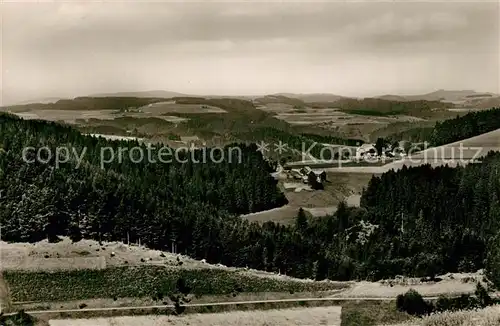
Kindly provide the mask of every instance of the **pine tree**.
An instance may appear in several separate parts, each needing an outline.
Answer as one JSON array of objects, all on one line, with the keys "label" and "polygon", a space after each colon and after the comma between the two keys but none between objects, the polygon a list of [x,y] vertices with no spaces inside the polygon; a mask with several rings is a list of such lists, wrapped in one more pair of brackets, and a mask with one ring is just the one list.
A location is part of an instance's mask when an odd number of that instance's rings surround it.
[{"label": "pine tree", "polygon": [[301,232],[305,232],[308,226],[308,221],[307,217],[303,208],[301,207],[298,212],[295,223],[296,229],[300,231]]}]

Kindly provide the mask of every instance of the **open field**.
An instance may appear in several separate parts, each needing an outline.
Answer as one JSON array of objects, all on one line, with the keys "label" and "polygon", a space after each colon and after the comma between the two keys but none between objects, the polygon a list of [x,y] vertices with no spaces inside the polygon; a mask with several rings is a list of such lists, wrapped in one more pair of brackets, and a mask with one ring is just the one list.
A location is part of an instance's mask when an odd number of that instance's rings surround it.
[{"label": "open field", "polygon": [[[162,302],[154,299],[158,291],[166,294],[174,290],[177,279],[182,277],[191,288],[191,293],[197,297],[196,302],[208,302],[225,301],[306,297],[355,298],[392,298],[413,288],[425,296],[437,296],[441,294],[458,294],[475,292],[475,283],[471,280],[482,280],[482,274],[452,274],[441,276],[442,281],[421,283],[419,279],[404,279],[376,282],[315,282],[308,280],[296,279],[260,271],[248,270],[212,265],[181,256],[182,266],[179,266],[176,255],[165,253],[166,257],[160,257],[161,252],[123,244],[105,243],[100,245],[93,241],[86,240],[73,244],[63,239],[62,243],[50,244],[45,241],[35,244],[9,244],[10,249],[4,245],[1,252],[22,253],[11,249],[26,247],[24,254],[32,257],[59,256],[73,257],[104,256],[109,264],[106,269],[96,270],[82,269],[76,270],[84,266],[64,267],[65,271],[55,271],[49,259],[48,266],[38,265],[37,272],[21,271],[15,267],[9,269],[9,260],[3,260],[3,276],[9,290],[10,301],[17,306],[19,301],[37,301],[28,307],[33,308],[42,305],[52,309],[61,307],[74,308],[84,302],[90,307],[108,307],[130,305],[158,304]],[[126,264],[124,258],[130,259]],[[112,258],[111,251],[115,254]]]},{"label": "open field", "polygon": [[268,221],[273,221],[278,222],[282,224],[288,224],[293,223],[294,219],[297,215],[299,207],[289,205],[285,205],[285,206],[264,211],[242,215],[241,214],[241,218],[247,219],[251,222],[255,222],[264,223]]},{"label": "open field", "polygon": [[361,301],[357,302],[353,301],[354,302],[347,302],[342,305],[342,326],[367,326],[390,325],[407,321],[412,317],[406,313],[398,311],[396,307],[396,303],[393,301]]},{"label": "open field", "polygon": [[[60,270],[72,271],[81,270],[83,265],[76,261],[81,258],[100,260],[104,259],[106,268],[113,267],[160,267],[189,270],[203,270],[236,272],[246,276],[253,276],[265,279],[281,280],[309,284],[321,284],[321,282],[314,282],[310,280],[294,278],[258,270],[229,267],[219,264],[211,264],[196,260],[184,255],[150,249],[134,244],[129,245],[119,242],[99,242],[92,240],[82,240],[74,243],[68,237],[61,237],[61,241],[54,243],[50,243],[46,240],[34,243],[7,243],[0,240],[0,271],[4,272],[13,271],[36,271],[40,272]],[[69,265],[63,260],[61,266],[55,267],[53,261],[61,259],[75,259],[75,265]],[[47,264],[40,264],[42,260],[47,260]]]},{"label": "open field", "polygon": [[291,309],[274,310],[258,311],[242,311],[211,314],[191,314],[183,316],[147,316],[125,317],[107,318],[80,320],[74,319],[50,320],[49,326],[81,326],[85,325],[102,326],[123,326],[142,325],[147,326],[174,325],[183,326],[187,325],[194,326],[200,325],[215,326],[224,325],[245,326],[263,326],[267,325],[286,326],[324,325],[333,326],[340,326],[342,307],[332,307],[299,308]]},{"label": "open field", "polygon": [[268,103],[270,104],[262,105],[257,105],[256,108],[267,112],[275,113],[279,114],[280,113],[292,113],[297,112],[293,105],[288,104],[284,103]]},{"label": "open field", "polygon": [[[13,270],[55,270],[59,269],[66,270],[87,269],[93,266],[85,263],[94,260],[100,264],[104,259],[104,267],[131,266],[137,266],[155,264],[161,264],[165,266],[178,266],[177,257],[182,259],[184,268],[213,267],[217,267],[209,264],[203,264],[196,260],[183,256],[161,251],[147,249],[136,245],[128,245],[117,242],[102,242],[102,244],[92,240],[84,240],[74,243],[69,238],[63,237],[61,242],[54,243],[50,243],[46,240],[31,244],[29,243],[12,243],[0,242],[0,267],[2,271]],[[72,260],[74,264],[67,264],[65,260]],[[60,265],[56,266],[56,261],[60,261]]]},{"label": "open field", "polygon": [[[363,188],[367,186],[372,175],[364,173],[355,173],[349,174],[343,173],[327,172],[327,182],[324,182],[324,190],[316,190],[295,192],[295,189],[287,190],[285,186],[284,192],[289,202],[288,205],[270,210],[243,215],[242,216],[250,221],[262,223],[269,221],[278,222],[282,224],[289,224],[294,222],[298,212],[301,207],[313,217],[319,217],[335,213],[338,204],[344,200],[349,206],[359,206],[361,192]],[[281,183],[294,183],[301,184],[290,179],[280,180]]]},{"label": "open field", "polygon": [[276,113],[276,117],[289,123],[299,125],[310,124],[327,123],[331,125],[340,126],[350,124],[381,124],[385,125],[396,122],[411,122],[420,121],[423,119],[404,115],[398,116],[373,116],[352,114],[340,111],[337,109],[314,109],[306,108],[302,110],[296,110],[291,112],[287,107],[284,111],[280,112],[276,110],[271,111]]},{"label": "open field", "polygon": [[278,106],[272,108],[269,112],[275,113],[277,118],[284,120],[293,125],[304,127],[318,128],[329,131],[346,138],[351,138],[362,139],[366,141],[375,141],[377,137],[383,137],[388,135],[417,127],[433,127],[437,121],[441,121],[454,118],[458,115],[465,115],[468,111],[453,112],[446,109],[442,109],[431,111],[424,117],[420,117],[401,114],[397,115],[384,115],[356,114],[352,112],[341,111],[333,108],[316,108],[306,107],[300,110],[293,109],[289,106],[280,108]]},{"label": "open field", "polygon": [[[348,200],[353,195],[359,195],[364,187],[366,187],[371,177],[370,175],[356,173],[347,175],[340,173],[333,173],[327,172],[327,182],[324,183],[324,190],[317,190],[310,192],[303,192],[297,193],[292,191],[288,191],[285,193],[289,201],[289,205],[306,208],[310,208],[331,206],[335,206],[343,200]],[[351,203],[355,204],[356,200]]]},{"label": "open field", "polygon": [[[218,325],[226,324],[230,325],[240,325],[241,319],[245,319],[243,325],[295,325],[310,326],[323,325],[328,326],[332,325],[353,326],[373,326],[399,323],[410,320],[411,316],[397,310],[394,301],[364,301],[341,301],[319,306],[311,306],[308,301],[303,301],[300,307],[283,304],[279,307],[271,305],[265,306],[240,306],[240,311],[221,309],[225,306],[213,306],[209,309],[198,311],[189,308],[184,315],[178,316],[172,315],[170,310],[164,311],[158,308],[152,315],[146,316],[141,314],[133,316],[116,314],[110,315],[103,312],[82,314],[77,311],[72,315],[74,319],[69,320],[67,314],[35,314],[41,320],[48,320],[49,322],[42,325],[87,325],[91,320],[93,325],[102,325],[97,322],[102,322],[106,325],[130,325],[115,322],[131,322],[135,325],[141,325],[139,321],[143,321],[150,325],[156,325],[155,322],[166,322],[170,325],[210,325],[213,320]],[[258,319],[261,315],[265,317],[264,323],[260,324]],[[286,324],[280,324],[282,320]],[[81,310],[89,310],[85,308]]]},{"label": "open field", "polygon": [[269,104],[257,106],[258,109],[275,114],[275,117],[284,121],[292,125],[300,126],[302,128],[308,127],[313,128],[322,130],[349,138],[355,138],[369,140],[371,134],[380,129],[384,129],[393,124],[402,123],[419,123],[427,121],[422,118],[406,115],[383,116],[377,115],[355,114],[342,111],[338,108],[333,107],[321,107],[317,108],[306,105],[300,106],[296,106],[286,103],[267,103]]},{"label": "open field", "polygon": [[[35,301],[35,306],[45,306],[50,301],[59,306],[69,307],[78,306],[84,300],[90,300],[99,303],[98,307],[107,306],[123,306],[123,304],[161,304],[161,298],[154,300],[158,293],[168,294],[174,291],[179,278],[183,278],[191,289],[191,293],[197,297],[230,296],[235,299],[277,298],[281,292],[289,297],[295,293],[303,292],[315,297],[311,292],[323,292],[327,293],[346,287],[347,283],[333,282],[314,282],[310,280],[297,279],[266,272],[226,267],[221,265],[212,265],[183,256],[117,243],[98,243],[94,241],[84,240],[74,243],[65,238],[60,243],[39,242],[34,244],[13,243],[7,244],[1,241],[2,275],[9,293],[9,298],[4,298],[4,302],[10,301],[14,304],[27,301]],[[94,260],[106,264],[106,268],[89,264]]]},{"label": "open field", "polygon": [[115,119],[124,118],[135,118],[139,119],[150,118],[156,118],[167,121],[167,122],[178,123],[189,120],[187,118],[177,117],[178,116],[154,114],[149,112],[120,113],[110,110],[94,110],[90,111],[72,110],[36,110],[34,109],[26,112],[12,112],[16,115],[24,119],[39,119],[43,120],[63,122],[71,124],[80,124],[88,122],[93,122],[95,123],[101,121],[104,123],[114,125],[117,120]]},{"label": "open field", "polygon": [[[98,110],[49,109],[45,108],[37,109],[36,106],[22,109],[14,107],[8,110],[22,118],[27,119],[40,119],[52,121],[63,121],[67,123],[78,123],[78,120],[87,120],[91,119],[110,120],[121,117],[133,117],[142,118],[155,117],[176,123],[186,121],[188,118],[177,117],[172,114],[179,113],[188,114],[211,113],[226,113],[226,111],[218,107],[209,105],[189,104],[176,104],[175,101],[168,101],[164,102],[152,103],[129,112],[106,109]],[[6,112],[6,109],[1,110]]]},{"label": "open field", "polygon": [[163,102],[154,103],[141,107],[143,112],[158,115],[166,113],[188,113],[192,114],[205,113],[226,113],[227,111],[215,106],[210,105],[190,104],[178,104],[174,101],[167,101]]},{"label": "open field", "polygon": [[10,301],[8,288],[6,283],[4,282],[2,273],[0,273],[0,312],[10,309]]},{"label": "open field", "polygon": [[455,158],[458,159],[462,158],[467,159],[472,159],[475,155],[484,156],[491,150],[500,150],[500,129],[498,129],[493,131],[470,138],[441,146],[427,149],[412,155],[413,158],[447,159],[451,159]]},{"label": "open field", "polygon": [[176,282],[180,279],[184,279],[191,288],[191,293],[196,296],[211,295],[228,295],[234,293],[297,292],[305,291],[310,292],[335,290],[346,286],[335,282],[304,282],[260,277],[243,272],[218,269],[198,269],[168,268],[164,266],[142,266],[138,267],[115,267],[102,270],[81,270],[54,272],[33,272],[11,271],[4,272],[4,278],[9,288],[11,301],[36,301],[40,302],[57,301],[87,300],[105,298],[153,297],[160,293],[166,296],[176,292]]},{"label": "open field", "polygon": [[481,309],[466,311],[448,312],[438,313],[428,316],[422,318],[424,319],[412,319],[402,324],[392,325],[395,326],[496,326],[500,325],[500,305],[496,305]]},{"label": "open field", "polygon": [[343,125],[337,125],[333,123],[323,123],[316,126],[329,130],[348,138],[362,139],[365,141],[370,141],[371,134],[382,128],[385,128],[389,124],[361,123],[350,123]]},{"label": "open field", "polygon": [[26,112],[14,113],[22,118],[27,119],[40,119],[52,121],[63,121],[67,123],[76,123],[76,120],[80,119],[83,120],[93,119],[108,120],[112,120],[118,116],[113,114],[112,115],[112,111],[108,110],[84,111],[76,110],[31,110]]},{"label": "open field", "polygon": [[[376,131],[371,132],[370,137],[370,142],[375,142],[377,138],[382,137],[380,138],[385,138],[392,137],[395,135],[400,134],[409,133],[410,130],[414,130],[420,128],[433,128],[437,122],[433,120],[423,120],[425,121],[407,122],[400,122],[392,123],[383,128],[375,130]],[[404,139],[408,136],[403,136]],[[405,140],[410,140],[409,138]]]}]

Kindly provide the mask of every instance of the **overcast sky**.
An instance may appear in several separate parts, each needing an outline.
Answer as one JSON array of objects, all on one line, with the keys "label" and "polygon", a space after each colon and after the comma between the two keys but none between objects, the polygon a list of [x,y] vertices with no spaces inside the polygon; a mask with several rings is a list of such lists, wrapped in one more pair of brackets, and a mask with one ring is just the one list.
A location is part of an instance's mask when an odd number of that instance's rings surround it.
[{"label": "overcast sky", "polygon": [[468,2],[326,2],[252,2],[245,1],[176,3],[164,1],[137,3],[131,1],[26,3],[18,1],[2,4],[2,91],[4,103],[34,98],[53,97],[71,97],[103,92],[162,89],[193,94],[244,95],[283,92],[311,93],[322,92],[355,96],[369,96],[387,94],[413,94],[442,89],[470,89],[500,93],[499,86],[499,24],[500,10],[498,1]]}]

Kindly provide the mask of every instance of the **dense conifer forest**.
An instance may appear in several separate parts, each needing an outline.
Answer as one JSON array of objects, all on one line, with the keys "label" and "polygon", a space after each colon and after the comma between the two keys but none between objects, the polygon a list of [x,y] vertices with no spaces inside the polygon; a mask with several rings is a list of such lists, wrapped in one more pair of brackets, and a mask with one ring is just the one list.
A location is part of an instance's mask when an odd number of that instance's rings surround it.
[{"label": "dense conifer forest", "polygon": [[[177,251],[199,259],[231,266],[244,266],[302,277],[321,279],[380,279],[397,275],[432,276],[438,273],[487,269],[492,280],[500,286],[500,176],[498,172],[500,153],[491,153],[482,163],[457,168],[424,166],[393,171],[372,179],[363,194],[361,208],[350,208],[341,203],[336,214],[312,220],[299,210],[295,225],[285,226],[270,222],[261,225],[241,219],[240,214],[273,208],[285,204],[286,200],[269,174],[274,167],[256,151],[256,145],[238,145],[242,150],[242,162],[229,162],[230,148],[226,148],[222,163],[194,163],[203,156],[202,150],[182,155],[188,162],[148,163],[148,159],[135,164],[128,158],[101,166],[99,159],[102,148],[118,149],[144,145],[134,142],[121,142],[83,136],[72,128],[45,121],[27,121],[8,115],[0,115],[0,222],[2,226],[2,239],[6,241],[35,241],[47,238],[57,242],[57,235],[68,235],[74,239],[89,238],[98,240],[139,241],[155,249],[171,250],[174,243]],[[87,147],[83,162],[77,169],[75,159],[56,168],[54,157],[46,163],[24,163],[21,151],[27,146],[42,147],[68,146],[79,153]]]},{"label": "dense conifer forest", "polygon": [[418,127],[395,133],[387,137],[388,141],[396,141],[405,140],[413,142],[428,142],[432,146],[438,146],[458,141],[479,135],[488,132],[493,131],[500,128],[500,108],[491,108],[493,109],[475,112],[470,112],[463,116],[457,116],[456,118],[438,122],[432,127]]},{"label": "dense conifer forest", "polygon": [[429,141],[434,146],[438,146],[468,138],[482,134],[500,128],[500,108],[495,108],[488,110],[468,113],[464,116],[453,119],[446,120],[442,122],[437,122]]}]

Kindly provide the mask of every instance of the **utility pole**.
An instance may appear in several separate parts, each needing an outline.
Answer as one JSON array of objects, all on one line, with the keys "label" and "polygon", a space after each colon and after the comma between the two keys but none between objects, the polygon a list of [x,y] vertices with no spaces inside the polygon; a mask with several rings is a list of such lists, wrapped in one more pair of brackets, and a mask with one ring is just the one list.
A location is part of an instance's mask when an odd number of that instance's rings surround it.
[{"label": "utility pole", "polygon": [[401,212],[401,233],[404,234],[404,214],[405,213]]}]

